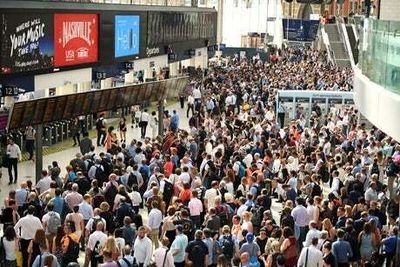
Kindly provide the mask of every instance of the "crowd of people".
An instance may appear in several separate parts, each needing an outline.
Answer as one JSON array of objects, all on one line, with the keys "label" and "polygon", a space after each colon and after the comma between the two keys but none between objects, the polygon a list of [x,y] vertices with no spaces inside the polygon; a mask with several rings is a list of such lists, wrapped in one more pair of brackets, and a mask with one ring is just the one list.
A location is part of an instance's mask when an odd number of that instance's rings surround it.
[{"label": "crowd of people", "polygon": [[[224,66],[212,65],[203,79],[192,81],[188,88],[186,106],[182,114],[189,118],[189,125],[180,125],[178,111],[164,113],[164,136],[148,136],[142,115],[132,117],[139,118],[141,137],[126,143],[126,135],[121,133],[119,142],[113,128],[106,129],[106,119],[95,125],[99,134],[97,146],[104,146],[104,152],[98,153],[88,141],[66,167],[54,162],[48,170],[42,171],[42,177],[35,186],[30,181],[21,183],[20,188],[10,191],[1,217],[4,231],[0,246],[0,258],[8,266],[17,266],[17,258],[22,257],[23,266],[78,266],[79,251],[85,251],[84,266],[155,266],[160,267],[185,266],[302,267],[399,266],[397,255],[400,193],[396,186],[400,170],[400,145],[376,128],[368,129],[358,119],[358,111],[352,106],[332,107],[325,115],[314,104],[311,118],[304,114],[285,122],[285,117],[277,123],[277,115],[284,107],[274,105],[277,89],[351,91],[352,70],[331,67],[326,63],[324,54],[308,48],[288,48],[282,50],[269,62],[236,57],[226,60]],[[129,130],[125,119],[121,119],[120,126],[125,132]],[[149,122],[152,116],[145,111]],[[131,126],[136,127],[136,119]]]}]

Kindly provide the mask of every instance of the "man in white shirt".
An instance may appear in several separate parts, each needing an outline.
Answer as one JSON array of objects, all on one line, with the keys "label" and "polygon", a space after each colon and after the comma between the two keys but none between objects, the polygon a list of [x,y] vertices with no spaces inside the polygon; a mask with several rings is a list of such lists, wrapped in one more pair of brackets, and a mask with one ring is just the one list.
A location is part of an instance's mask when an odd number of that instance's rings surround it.
[{"label": "man in white shirt", "polygon": [[203,203],[197,198],[198,196],[198,191],[194,190],[192,193],[192,197],[188,204],[188,206],[190,213],[190,218],[197,229],[200,228],[201,224],[200,215],[203,210]]},{"label": "man in white shirt", "polygon": [[152,208],[148,216],[148,225],[151,231],[150,234],[150,238],[156,249],[159,247],[158,237],[159,235],[159,229],[162,222],[163,218],[162,212],[157,208],[158,204],[157,201],[153,201],[152,203],[151,201],[151,208]]},{"label": "man in white shirt", "polygon": [[378,199],[378,195],[376,189],[377,187],[375,182],[371,182],[370,187],[365,191],[364,196],[365,199],[367,203],[371,202],[372,201],[377,201]]},{"label": "man in white shirt", "polygon": [[14,143],[14,141],[15,140],[9,139],[9,143],[7,146],[6,154],[8,157],[7,161],[8,165],[9,183],[9,185],[13,183],[13,179],[12,170],[14,167],[14,183],[16,183],[18,178],[18,163],[21,159],[21,151],[18,145]]},{"label": "man in white shirt", "polygon": [[136,261],[139,266],[147,267],[149,266],[152,255],[152,241],[146,235],[146,229],[144,226],[140,226],[138,230],[138,234],[136,239],[134,243],[134,257]]},{"label": "man in white shirt", "polygon": [[119,265],[119,266],[123,267],[127,267],[134,266],[135,260],[133,256],[131,255],[132,251],[132,250],[131,246],[127,245],[124,247],[123,254],[124,256],[118,261]]},{"label": "man in white shirt", "polygon": [[313,237],[311,246],[307,247],[304,247],[301,252],[297,265],[297,266],[306,267],[322,267],[323,265],[323,255],[321,251],[316,247],[318,244],[318,238],[314,238]]},{"label": "man in white shirt", "polygon": [[296,225],[300,228],[300,231],[298,241],[301,247],[302,247],[302,243],[305,239],[306,235],[306,227],[309,221],[308,218],[308,214],[307,210],[304,206],[305,202],[303,198],[298,197],[297,199],[296,197],[296,207],[292,210],[291,214],[294,220]]},{"label": "man in white shirt", "polygon": [[146,135],[146,129],[150,120],[150,116],[146,108],[141,114],[140,119],[139,125],[141,128],[141,138],[144,139]]},{"label": "man in white shirt", "polygon": [[52,246],[53,239],[57,233],[58,227],[62,226],[61,225],[61,218],[59,214],[57,212],[53,211],[54,209],[54,205],[51,201],[47,206],[47,208],[48,212],[42,217],[43,228],[45,229],[46,240],[47,239],[49,247],[53,247]]},{"label": "man in white shirt", "polygon": [[317,225],[315,221],[311,220],[309,224],[309,230],[307,233],[305,241],[304,240],[303,245],[304,247],[308,247],[312,244],[312,240],[315,238],[319,239],[320,235],[320,231],[317,229]]},{"label": "man in white shirt", "polygon": [[94,211],[94,217],[90,219],[89,220],[86,225],[85,228],[86,236],[88,237],[92,232],[94,227],[93,226],[94,223],[99,224],[97,223],[101,222],[105,229],[106,227],[106,223],[105,219],[101,218],[99,214],[100,214],[101,210],[99,208],[95,208]]},{"label": "man in white shirt", "polygon": [[48,174],[47,170],[42,170],[41,174],[42,178],[40,179],[36,185],[36,189],[38,192],[38,194],[40,194],[46,191],[50,188],[50,183],[51,185],[52,180],[50,176],[48,176]]},{"label": "man in white shirt", "polygon": [[27,267],[29,264],[28,262],[29,254],[27,250],[31,240],[34,239],[37,229],[43,229],[42,223],[39,218],[38,218],[33,215],[35,211],[35,206],[30,205],[28,208],[28,214],[19,220],[17,222],[14,228],[18,238],[20,239],[20,243],[23,260],[23,267]]},{"label": "man in white shirt", "polygon": [[72,186],[72,192],[68,193],[65,197],[65,201],[68,205],[71,210],[73,210],[73,208],[83,202],[83,198],[81,194],[78,193],[78,188],[79,190],[78,184],[74,183]]},{"label": "man in white shirt", "polygon": [[93,232],[89,237],[87,245],[87,252],[88,250],[87,256],[88,254],[92,257],[89,258],[93,266],[93,261],[95,261],[94,265],[95,264],[97,263],[97,259],[94,256],[101,252],[107,240],[107,235],[103,232],[104,228],[105,228],[104,225],[101,221],[96,224],[96,231]]},{"label": "man in white shirt", "polygon": [[194,116],[194,103],[195,99],[194,99],[193,95],[190,94],[188,97],[187,102],[187,118],[189,118],[189,113],[191,109],[192,112],[192,116]]},{"label": "man in white shirt", "polygon": [[201,99],[201,92],[199,88],[195,88],[193,91],[193,96],[195,101],[200,101]]},{"label": "man in white shirt", "polygon": [[338,175],[339,177],[339,173],[336,169],[334,172],[333,170],[332,176],[331,193],[333,193],[337,196],[339,196],[340,192],[339,193],[340,187],[340,181]]},{"label": "man in white shirt", "polygon": [[156,249],[153,254],[154,259],[153,260],[157,267],[174,267],[174,259],[171,252],[168,247],[169,243],[169,239],[165,237],[161,240],[161,242],[162,246]]},{"label": "man in white shirt", "polygon": [[207,190],[206,191],[204,197],[205,206],[206,206],[208,210],[215,207],[215,201],[216,197],[221,195],[218,189],[218,181],[213,181],[211,184],[211,188]]}]

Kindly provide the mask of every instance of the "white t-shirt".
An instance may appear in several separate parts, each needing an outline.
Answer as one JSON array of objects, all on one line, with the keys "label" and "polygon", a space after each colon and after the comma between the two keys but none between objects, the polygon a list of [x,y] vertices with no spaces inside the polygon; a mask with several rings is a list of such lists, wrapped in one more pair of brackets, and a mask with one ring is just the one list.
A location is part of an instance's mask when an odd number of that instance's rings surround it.
[{"label": "white t-shirt", "polygon": [[15,240],[9,241],[4,237],[3,238],[3,242],[6,256],[6,260],[12,261],[16,260],[16,252],[15,245],[16,247],[16,242]]}]

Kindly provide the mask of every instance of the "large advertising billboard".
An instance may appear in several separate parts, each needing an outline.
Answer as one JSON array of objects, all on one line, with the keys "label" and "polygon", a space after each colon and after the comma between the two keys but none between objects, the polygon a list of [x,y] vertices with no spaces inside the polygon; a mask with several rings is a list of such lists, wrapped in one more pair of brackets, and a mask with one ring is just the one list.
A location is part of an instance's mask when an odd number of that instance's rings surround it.
[{"label": "large advertising billboard", "polygon": [[305,41],[310,42],[315,40],[318,30],[319,25],[319,21],[310,20],[292,19],[283,19],[283,27],[284,39],[287,39],[291,41]]},{"label": "large advertising billboard", "polygon": [[86,63],[90,63],[98,61],[98,33],[99,29],[98,16],[97,14],[54,14],[54,42],[55,50],[54,65],[57,67],[81,64]]},{"label": "large advertising billboard", "polygon": [[115,18],[115,56],[116,58],[120,57],[131,56],[139,54],[140,29],[140,17],[136,15],[116,15]]},{"label": "large advertising billboard", "polygon": [[2,24],[1,35],[1,41],[2,43],[0,51],[1,55],[1,73],[5,74],[10,73],[23,72],[49,68],[53,66],[54,47],[53,46],[53,23],[51,14],[30,13],[3,13],[1,19]]}]

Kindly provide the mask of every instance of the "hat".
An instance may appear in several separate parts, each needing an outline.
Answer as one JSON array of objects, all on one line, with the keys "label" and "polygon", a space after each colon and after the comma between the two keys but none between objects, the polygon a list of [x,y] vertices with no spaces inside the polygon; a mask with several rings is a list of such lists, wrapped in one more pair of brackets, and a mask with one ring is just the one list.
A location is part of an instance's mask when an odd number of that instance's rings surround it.
[{"label": "hat", "polygon": [[83,155],[79,152],[75,154],[77,155],[76,156],[77,158],[81,158],[82,156]]},{"label": "hat", "polygon": [[252,243],[254,239],[254,234],[252,233],[247,233],[246,238],[246,239],[248,243]]}]

